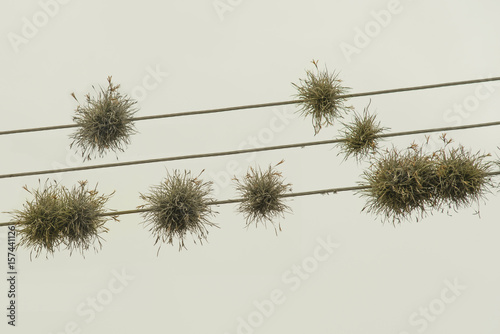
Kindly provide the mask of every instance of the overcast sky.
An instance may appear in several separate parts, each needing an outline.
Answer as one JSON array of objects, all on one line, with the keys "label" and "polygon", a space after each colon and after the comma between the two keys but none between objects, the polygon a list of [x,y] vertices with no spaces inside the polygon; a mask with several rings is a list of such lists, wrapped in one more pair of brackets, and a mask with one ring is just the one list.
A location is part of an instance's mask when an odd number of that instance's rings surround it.
[{"label": "overcast sky", "polygon": [[[120,333],[157,332],[200,334],[269,333],[316,333],[329,334],[498,333],[500,329],[500,270],[496,256],[500,251],[497,197],[492,193],[480,207],[481,219],[472,207],[450,215],[437,213],[420,221],[393,226],[361,211],[366,201],[352,192],[334,195],[297,198],[288,201],[294,212],[279,220],[283,231],[276,236],[272,226],[244,228],[245,222],[234,205],[219,206],[214,221],[221,229],[209,229],[209,242],[200,247],[188,240],[187,251],[178,252],[176,246],[164,245],[159,253],[140,215],[122,216],[119,222],[109,222],[102,251],[82,256],[64,251],[30,261],[29,250],[18,249],[18,333],[109,333],[111,328]],[[1,130],[71,123],[76,103],[71,93],[81,98],[95,86],[104,86],[110,74],[123,92],[139,100],[139,116],[248,104],[290,100],[295,92],[291,83],[303,78],[313,59],[340,73],[339,77],[355,92],[499,76],[500,46],[498,40],[500,2],[491,0],[289,1],[196,0],[192,1],[34,0],[26,1],[3,1],[0,7],[0,45]],[[138,196],[163,179],[167,170],[186,169],[213,183],[217,200],[237,197],[228,177],[244,175],[249,166],[267,166],[285,160],[279,168],[295,192],[356,185],[366,165],[342,160],[337,148],[326,145],[316,147],[42,176],[71,187],[82,179],[106,194],[116,191],[107,208],[126,211],[143,204]],[[139,122],[130,147],[117,158],[122,161],[230,150],[335,138],[340,126],[326,128],[315,137],[311,121],[295,114],[296,105]],[[395,131],[497,121],[500,82],[371,97],[371,109],[383,125]],[[1,174],[117,161],[114,155],[84,163],[70,148],[71,129],[0,137]],[[6,211],[20,209],[29,196],[21,187],[37,188],[39,176],[1,180],[1,222],[10,221]],[[497,155],[497,127],[448,133],[465,147]],[[384,141],[384,147],[406,148],[411,142],[424,143],[424,135]],[[369,104],[370,96],[349,100],[358,112]],[[5,314],[7,285],[2,279],[0,298]],[[14,332],[3,315],[2,328]],[[437,134],[431,140],[430,149],[438,147]],[[6,228],[0,234],[4,255]]]}]

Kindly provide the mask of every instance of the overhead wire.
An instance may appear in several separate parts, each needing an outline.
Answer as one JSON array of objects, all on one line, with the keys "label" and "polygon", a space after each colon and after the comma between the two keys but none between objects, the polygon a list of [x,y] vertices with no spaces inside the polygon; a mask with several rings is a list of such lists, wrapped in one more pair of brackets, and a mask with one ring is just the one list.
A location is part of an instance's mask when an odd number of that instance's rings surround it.
[{"label": "overhead wire", "polygon": [[[284,194],[278,197],[286,198],[307,196],[323,194],[336,194],[341,192],[356,191],[365,190],[370,188],[370,186],[355,186],[335,188],[324,189],[308,191],[292,193]],[[143,213],[151,210],[144,208],[127,210],[119,211],[112,211],[100,214],[100,216],[118,216],[132,214]],[[241,197],[236,199],[231,199],[214,201],[209,204],[211,205],[217,205],[232,204],[239,203],[245,201]],[[500,175],[500,171],[496,171],[487,173],[486,176],[496,176]],[[10,222],[8,223],[0,223],[0,227],[15,225],[17,224],[14,222]]]},{"label": "overhead wire", "polygon": [[[209,153],[141,160],[85,166],[6,174],[0,175],[0,179],[57,173],[116,167],[151,163],[223,156],[292,148],[303,147],[339,143],[345,141],[343,138],[328,140],[271,146],[248,149]],[[257,104],[184,112],[136,117],[130,120],[135,121],[147,120],[215,113],[247,109],[251,109],[285,105],[296,104],[303,101],[300,100],[285,101]],[[341,95],[337,98],[351,98],[420,90],[487,82],[500,80],[500,77],[487,78],[408,87]],[[378,135],[379,138],[384,138],[418,134],[435,132],[460,130],[500,125],[500,121],[496,122],[479,123],[467,125],[443,127],[399,132]],[[335,188],[287,194],[281,197],[294,197],[321,194],[336,193],[346,191],[362,190],[368,188],[367,186],[355,186],[353,187]],[[22,133],[72,128],[78,127],[77,123],[42,127],[0,131],[0,135],[4,135]],[[145,212],[148,209],[135,209],[133,210],[119,211],[104,213],[103,216],[113,216]],[[214,201],[212,205],[218,205],[242,202],[242,199],[228,199],[230,200]],[[9,226],[13,223],[0,223],[0,226]],[[500,172],[495,172],[490,175],[499,175]]]},{"label": "overhead wire", "polygon": [[[23,177],[59,173],[63,173],[87,170],[99,169],[137,165],[171,161],[175,161],[233,155],[257,152],[314,146],[339,143],[346,140],[340,138],[335,139],[309,142],[270,146],[219,152],[197,154],[158,158],[139,160],[93,165],[82,166],[43,170],[22,172],[6,174],[0,174],[0,179]],[[378,135],[378,137],[383,138],[438,132],[447,131],[461,130],[500,125],[500,121],[480,123],[466,125],[432,128],[397,132]]]},{"label": "overhead wire", "polygon": [[[134,117],[129,120],[133,121],[138,121],[158,119],[206,114],[218,113],[222,112],[278,106],[302,103],[302,100],[288,100],[290,101],[285,101],[246,105],[193,111],[164,114]],[[340,95],[336,98],[353,98],[403,92],[438,88],[487,82],[494,81],[499,81],[500,77],[490,77],[492,78],[475,79],[434,84],[408,87],[390,89],[364,92],[358,93]],[[73,124],[58,125],[50,126],[29,128],[9,130],[0,131],[0,135],[7,135],[23,133],[46,131],[79,127],[79,125],[75,123]]]}]

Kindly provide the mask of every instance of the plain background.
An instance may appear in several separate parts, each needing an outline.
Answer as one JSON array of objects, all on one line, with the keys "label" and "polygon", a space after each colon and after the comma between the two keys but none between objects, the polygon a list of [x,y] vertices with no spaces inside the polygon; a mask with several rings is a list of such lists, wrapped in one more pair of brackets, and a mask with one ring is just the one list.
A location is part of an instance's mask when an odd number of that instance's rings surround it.
[{"label": "plain background", "polygon": [[[214,220],[221,229],[210,229],[209,242],[201,246],[188,241],[188,250],[179,253],[176,246],[164,245],[159,252],[140,215],[129,215],[109,224],[102,251],[70,256],[63,249],[47,259],[43,255],[30,261],[29,250],[18,250],[18,328],[11,328],[2,314],[2,332],[43,333],[127,333],[361,333],[499,333],[500,292],[498,199],[494,191],[480,207],[481,218],[474,214],[476,207],[449,214],[439,212],[418,222],[407,222],[395,227],[361,211],[366,201],[354,193],[296,198],[288,202],[294,211],[278,221],[283,230],[276,235],[272,225],[244,228],[245,222],[234,205],[220,206]],[[9,33],[21,35],[23,26],[43,9],[38,1],[3,1],[0,6],[0,46],[3,56],[0,64],[1,130],[70,123],[77,103],[69,96],[73,91],[80,99],[95,86],[105,86],[109,74],[127,95],[137,90],[152,68],[169,74],[140,101],[138,116],[293,99],[293,83],[302,78],[314,59],[335,72],[353,92],[358,92],[497,76],[500,48],[498,39],[500,2],[491,0],[461,1],[402,0],[384,27],[374,19],[394,1],[219,1],[232,9],[219,16],[212,0],[162,1],[73,0],[59,6],[57,12],[16,52],[9,40]],[[186,169],[218,184],[217,199],[237,197],[232,185],[223,186],[228,165],[241,177],[249,166],[265,166],[286,160],[279,168],[296,191],[356,185],[367,164],[341,160],[336,147],[322,146],[237,156],[174,162],[44,176],[69,187],[84,179],[104,194],[117,190],[107,207],[122,211],[142,204],[138,196],[163,179],[167,170]],[[296,105],[142,122],[127,151],[117,156],[122,161],[247,148],[252,137],[262,146],[335,138],[341,126],[326,128],[314,137],[311,121],[296,114],[286,124],[277,122],[276,113],[294,113]],[[488,92],[486,85],[473,85],[371,97],[371,108],[383,125],[395,131],[497,121],[499,83],[489,86],[490,97],[477,99],[477,92]],[[0,137],[0,174],[117,161],[114,155],[84,163],[69,147],[71,129]],[[1,180],[1,219],[5,222],[10,220],[9,210],[20,209],[29,196],[21,187],[37,188],[39,176]],[[312,257],[319,241],[329,237],[341,246],[315,268],[296,291],[285,279],[293,265],[314,264]],[[469,149],[497,154],[497,127],[450,132],[449,136]],[[255,303],[270,298],[272,290],[283,291],[286,300],[260,319]],[[452,303],[443,304],[441,293],[448,279],[466,287]],[[106,302],[91,321],[76,310],[95,296]],[[108,293],[115,270],[135,277],[118,293]],[[426,141],[424,135],[384,141],[384,146],[402,148]],[[372,37],[349,58],[340,47],[361,45],[359,32],[368,29]],[[369,104],[370,96],[349,101],[359,112]],[[2,310],[6,308],[6,281],[0,284]],[[420,313],[431,306],[436,314],[426,320]],[[258,324],[258,328],[240,328],[242,319]],[[5,228],[1,231],[2,254],[6,254]],[[434,134],[429,148],[439,147],[438,134]],[[273,123],[281,129],[268,135]]]}]

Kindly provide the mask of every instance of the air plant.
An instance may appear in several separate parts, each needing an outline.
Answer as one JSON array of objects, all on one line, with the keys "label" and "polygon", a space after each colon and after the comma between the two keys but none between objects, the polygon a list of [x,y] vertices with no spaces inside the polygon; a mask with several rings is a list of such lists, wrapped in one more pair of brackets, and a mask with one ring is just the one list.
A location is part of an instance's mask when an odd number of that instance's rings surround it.
[{"label": "air plant", "polygon": [[[97,96],[93,97],[87,94],[85,103],[78,105],[73,120],[78,126],[77,130],[69,137],[74,140],[69,147],[76,146],[81,153],[84,160],[89,160],[97,156],[102,157],[109,151],[116,152],[123,152],[127,145],[130,144],[130,136],[137,132],[132,119],[137,110],[135,107],[136,102],[125,95],[122,95],[118,90],[120,86],[112,84],[111,75],[108,79],[108,85],[107,89],[100,88],[100,92],[95,89]],[[74,93],[71,95],[78,101]]]},{"label": "air plant", "polygon": [[153,186],[148,194],[141,194],[140,197],[147,203],[139,207],[146,210],[143,214],[146,226],[148,226],[155,237],[155,246],[158,242],[167,243],[173,245],[176,239],[179,245],[179,250],[186,248],[184,240],[188,233],[197,238],[202,243],[207,239],[208,231],[207,227],[218,227],[217,224],[211,222],[209,218],[215,214],[211,207],[213,204],[214,200],[210,195],[212,191],[212,182],[204,182],[197,177],[192,177],[190,172],[186,171],[183,174],[176,170],[171,174],[167,173],[167,177],[158,185]]},{"label": "air plant", "polygon": [[468,207],[482,199],[489,192],[489,188],[493,185],[490,174],[491,172],[492,163],[484,161],[490,154],[473,153],[461,146],[447,150],[442,149],[436,153],[437,162],[436,171],[438,183],[436,189],[441,205],[456,210],[460,208]]},{"label": "air plant", "polygon": [[388,128],[381,127],[380,122],[376,121],[376,115],[368,113],[368,106],[364,110],[363,114],[361,115],[355,112],[351,123],[343,123],[344,128],[341,132],[341,138],[343,141],[338,144],[340,148],[345,160],[352,156],[359,162],[378,152],[378,143],[380,139],[380,135],[385,132]]},{"label": "air plant", "polygon": [[[246,220],[246,227],[254,223],[256,224],[270,222],[276,228],[274,220],[279,216],[283,216],[285,212],[291,211],[290,207],[285,204],[283,196],[287,193],[291,191],[291,184],[285,183],[283,175],[274,168],[284,162],[282,161],[274,166],[270,166],[264,171],[259,168],[254,168],[250,167],[246,175],[240,180],[235,177],[236,188],[240,194],[242,199],[237,210],[244,215]],[[278,229],[281,230],[281,227],[278,223]]]},{"label": "air plant", "polygon": [[338,74],[334,72],[330,73],[328,69],[320,70],[317,61],[313,60],[316,71],[306,70],[306,79],[299,79],[299,84],[291,83],[297,90],[296,98],[300,101],[300,108],[299,112],[305,117],[311,117],[315,135],[325,126],[333,125],[335,120],[343,117],[343,114],[351,110],[352,107],[344,105],[348,98],[342,97],[348,92],[349,88],[342,86],[342,81],[338,78]]},{"label": "air plant", "polygon": [[394,223],[416,216],[417,220],[430,212],[437,202],[435,189],[438,179],[435,170],[436,162],[432,155],[423,154],[421,149],[414,146],[403,151],[399,151],[395,149],[387,150],[386,154],[375,157],[371,166],[363,173],[363,181],[359,184],[367,188],[360,191],[367,199],[367,203],[363,209],[369,212],[382,217],[382,219]]},{"label": "air plant", "polygon": [[63,187],[64,197],[63,196],[67,222],[61,226],[61,231],[64,243],[71,252],[79,249],[82,254],[97,242],[100,250],[102,246],[101,240],[103,240],[100,234],[109,230],[104,226],[108,220],[112,219],[116,221],[117,217],[109,214],[110,212],[105,207],[106,203],[114,193],[107,195],[98,195],[97,186],[93,189],[88,189],[86,180],[77,185],[70,190]]},{"label": "air plant", "polygon": [[29,249],[38,257],[42,251],[46,250],[47,254],[52,254],[63,245],[72,252],[79,249],[82,254],[92,246],[96,251],[102,247],[101,234],[108,231],[104,225],[108,220],[117,218],[102,214],[107,212],[105,208],[106,203],[112,195],[99,195],[96,189],[88,190],[86,181],[80,181],[79,185],[70,189],[60,185],[56,182],[50,183],[46,182],[44,186],[39,189],[28,190],[27,186],[23,188],[33,196],[33,201],[28,201],[23,205],[23,209],[10,212],[17,227],[20,238],[19,246],[23,246]]}]

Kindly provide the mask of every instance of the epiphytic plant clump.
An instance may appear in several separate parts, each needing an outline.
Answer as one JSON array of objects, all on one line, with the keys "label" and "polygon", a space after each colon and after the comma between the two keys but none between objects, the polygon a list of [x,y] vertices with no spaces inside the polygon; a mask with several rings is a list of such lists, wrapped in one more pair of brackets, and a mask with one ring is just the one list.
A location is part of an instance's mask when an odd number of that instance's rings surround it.
[{"label": "epiphytic plant clump", "polygon": [[343,123],[344,128],[341,132],[341,136],[342,142],[338,144],[346,161],[351,155],[359,162],[364,159],[377,152],[380,135],[388,129],[380,126],[380,122],[376,121],[376,114],[368,114],[368,107],[364,109],[363,115],[354,112],[353,121],[350,123]]},{"label": "epiphytic plant clump", "polygon": [[[270,222],[274,225],[274,219],[279,216],[283,216],[284,213],[291,210],[284,202],[283,196],[291,190],[291,184],[286,184],[281,173],[275,170],[275,167],[284,162],[282,161],[275,166],[269,166],[269,168],[263,171],[259,168],[250,168],[245,177],[240,180],[235,178],[237,191],[240,193],[242,200],[238,208],[239,212],[244,214],[247,228],[252,223],[264,222],[262,223]],[[278,228],[281,229],[278,223]]]},{"label": "epiphytic plant clump", "polygon": [[438,183],[436,189],[437,195],[441,202],[442,206],[457,210],[460,208],[468,207],[482,199],[489,192],[489,188],[493,186],[490,174],[493,163],[485,161],[489,154],[472,153],[461,146],[447,150],[443,149],[436,153],[437,160],[436,167],[436,171]]},{"label": "epiphytic plant clump", "polygon": [[299,92],[295,95],[300,102],[301,107],[300,112],[305,117],[311,117],[315,135],[325,126],[333,125],[335,120],[342,117],[344,113],[352,109],[352,107],[344,105],[347,99],[342,96],[348,92],[349,88],[342,86],[342,81],[338,78],[338,74],[334,72],[330,73],[327,69],[320,70],[317,61],[312,60],[317,71],[306,70],[306,79],[300,79],[299,84],[291,83]]},{"label": "epiphytic plant clump", "polygon": [[76,249],[82,253],[88,249],[97,242],[100,249],[102,246],[100,234],[109,230],[104,226],[107,221],[111,219],[117,220],[116,216],[110,216],[108,210],[106,210],[105,205],[113,194],[107,195],[99,195],[96,187],[93,189],[86,189],[87,182],[80,182],[80,185],[74,187],[70,190],[63,188],[66,214],[66,223],[61,226],[61,231],[64,239],[64,243],[71,252]]},{"label": "epiphytic plant clump", "polygon": [[75,250],[79,250],[82,254],[92,246],[97,250],[102,246],[100,234],[108,231],[104,225],[108,220],[116,217],[102,216],[106,213],[105,204],[112,195],[99,195],[96,189],[88,190],[86,182],[81,181],[79,185],[69,189],[55,183],[47,183],[39,189],[29,190],[24,187],[35,199],[25,203],[22,210],[12,211],[13,220],[17,227],[20,238],[19,246],[24,246],[34,252],[37,258],[43,250],[52,254],[63,244],[71,253]]},{"label": "epiphytic plant clump", "polygon": [[[125,148],[130,142],[130,136],[136,133],[135,127],[132,119],[137,110],[135,107],[136,102],[118,91],[120,85],[114,85],[111,81],[111,77],[108,77],[108,85],[107,89],[100,88],[99,93],[96,89],[97,96],[93,97],[87,94],[85,103],[78,106],[75,113],[73,120],[79,127],[70,137],[73,141],[70,146],[76,145],[85,160],[89,160],[98,156],[103,157],[109,151],[115,152],[119,151],[123,152]],[[71,95],[78,101],[74,94]]]},{"label": "epiphytic plant clump", "polygon": [[207,239],[208,231],[207,227],[219,227],[208,219],[215,214],[211,208],[214,199],[210,197],[212,190],[212,182],[204,182],[197,177],[192,177],[190,172],[186,171],[183,174],[176,170],[172,174],[168,174],[161,184],[151,187],[149,194],[140,194],[140,197],[147,203],[139,207],[148,210],[143,213],[146,226],[149,226],[150,230],[156,238],[155,245],[159,242],[173,244],[174,240],[178,240],[180,250],[185,247],[184,240],[188,232],[192,235],[196,236],[201,243]]},{"label": "epiphytic plant clump", "polygon": [[396,223],[416,215],[417,219],[428,213],[430,208],[436,206],[435,187],[438,182],[435,170],[435,160],[432,155],[423,154],[421,149],[413,147],[401,152],[395,149],[389,150],[386,154],[374,158],[374,162],[363,175],[363,181],[359,184],[368,187],[360,192],[367,198],[367,203],[363,210],[382,216],[384,220]]}]

